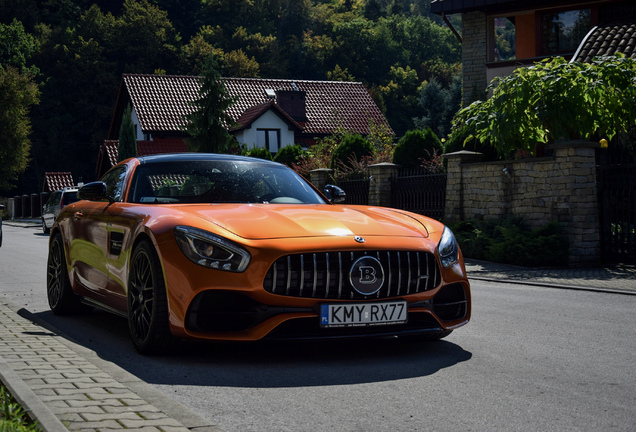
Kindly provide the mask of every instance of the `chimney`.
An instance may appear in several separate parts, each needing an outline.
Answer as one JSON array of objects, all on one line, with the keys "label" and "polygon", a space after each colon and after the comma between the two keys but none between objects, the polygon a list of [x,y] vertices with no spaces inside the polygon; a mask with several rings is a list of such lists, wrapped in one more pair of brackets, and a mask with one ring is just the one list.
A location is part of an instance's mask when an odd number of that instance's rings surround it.
[{"label": "chimney", "polygon": [[293,88],[296,90],[277,90],[276,93],[278,106],[290,116],[295,121],[307,121],[306,112],[306,92],[298,90],[297,86],[293,82]]}]

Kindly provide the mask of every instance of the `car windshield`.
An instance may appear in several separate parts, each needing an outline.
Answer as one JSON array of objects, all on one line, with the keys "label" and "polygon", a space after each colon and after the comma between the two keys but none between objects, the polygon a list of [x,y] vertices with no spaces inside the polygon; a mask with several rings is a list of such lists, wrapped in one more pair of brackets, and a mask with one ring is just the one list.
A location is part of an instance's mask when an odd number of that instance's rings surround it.
[{"label": "car windshield", "polygon": [[132,202],[165,204],[170,203],[260,203],[283,204],[325,204],[324,199],[312,189],[310,185],[292,170],[281,165],[246,161],[211,160],[207,161],[161,162],[143,164],[137,167],[132,184],[131,198]]}]

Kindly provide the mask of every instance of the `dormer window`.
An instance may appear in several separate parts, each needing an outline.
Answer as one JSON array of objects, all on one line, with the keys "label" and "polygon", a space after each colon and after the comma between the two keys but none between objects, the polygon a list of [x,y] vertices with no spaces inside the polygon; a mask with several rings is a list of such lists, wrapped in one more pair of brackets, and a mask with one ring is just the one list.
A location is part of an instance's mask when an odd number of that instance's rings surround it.
[{"label": "dormer window", "polygon": [[267,148],[272,154],[277,153],[280,149],[280,129],[257,129],[257,147],[262,148]]}]

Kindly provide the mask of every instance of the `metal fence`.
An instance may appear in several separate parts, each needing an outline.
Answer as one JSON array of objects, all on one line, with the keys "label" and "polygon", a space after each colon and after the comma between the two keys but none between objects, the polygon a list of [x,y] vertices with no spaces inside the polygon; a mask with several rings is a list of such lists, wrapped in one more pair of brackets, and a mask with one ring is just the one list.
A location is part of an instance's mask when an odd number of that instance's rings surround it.
[{"label": "metal fence", "polygon": [[358,177],[344,180],[342,179],[338,180],[337,185],[345,191],[346,195],[346,204],[361,205],[368,205],[369,201],[369,177],[365,175],[361,175]]},{"label": "metal fence", "polygon": [[444,217],[446,194],[446,174],[432,173],[427,168],[401,170],[399,174],[392,179],[391,192],[392,190],[391,207],[402,209],[427,216],[439,220]]},{"label": "metal fence", "polygon": [[601,235],[602,252],[604,261],[617,262],[636,262],[636,163],[616,165],[600,165],[598,168]]}]

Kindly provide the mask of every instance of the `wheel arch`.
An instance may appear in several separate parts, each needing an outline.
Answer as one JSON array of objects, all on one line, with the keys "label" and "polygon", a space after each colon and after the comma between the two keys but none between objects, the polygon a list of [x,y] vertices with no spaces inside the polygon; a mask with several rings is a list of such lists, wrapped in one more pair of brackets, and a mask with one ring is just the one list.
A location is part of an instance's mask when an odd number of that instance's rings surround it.
[{"label": "wheel arch", "polygon": [[[149,233],[145,231],[140,231],[135,238],[132,244],[128,258],[128,269],[132,268],[131,267],[131,262],[133,253],[140,243],[144,241],[148,241],[150,245],[151,245],[157,259],[160,268],[164,283],[164,287],[166,291],[169,315],[171,312],[171,300],[168,292],[167,279],[163,259],[158,246],[153,236]],[[128,281],[126,281],[126,288],[128,291]]]}]

